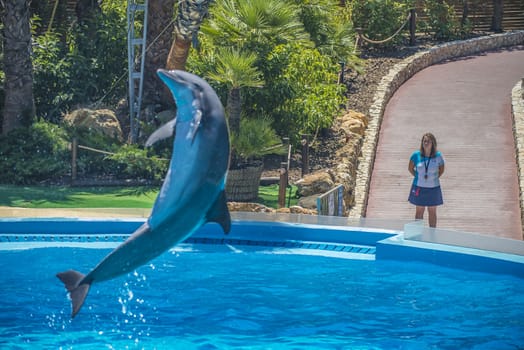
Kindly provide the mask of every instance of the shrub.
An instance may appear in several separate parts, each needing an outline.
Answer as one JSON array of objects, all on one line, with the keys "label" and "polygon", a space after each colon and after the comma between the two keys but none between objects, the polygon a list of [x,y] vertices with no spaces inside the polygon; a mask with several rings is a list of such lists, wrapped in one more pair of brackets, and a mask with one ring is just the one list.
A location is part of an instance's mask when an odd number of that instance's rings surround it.
[{"label": "shrub", "polygon": [[6,136],[0,138],[0,172],[2,176],[1,182],[11,184],[33,184],[51,178],[64,175],[69,171],[70,167],[69,159],[70,155],[68,145],[66,132],[61,128],[55,125],[45,122],[38,122],[27,128],[22,128],[14,130]]},{"label": "shrub", "polygon": [[167,172],[169,161],[155,156],[149,156],[147,150],[141,149],[135,145],[124,145],[113,155],[107,157],[114,162],[116,162],[121,170],[119,175],[136,179],[148,179],[156,182],[163,180]]},{"label": "shrub", "polygon": [[[354,28],[361,28],[365,36],[377,41],[386,39],[393,35],[405,22],[409,9],[413,6],[413,1],[409,0],[400,1],[380,0],[369,0],[365,1],[352,1],[352,19]],[[382,45],[390,46],[400,42],[403,38],[398,35],[391,40]]]},{"label": "shrub", "polygon": [[433,0],[427,2],[424,10],[428,18],[428,19],[425,25],[429,31],[433,32],[436,39],[445,40],[456,39],[460,37],[462,30],[469,32],[471,27],[467,25],[461,29],[459,21],[455,14],[454,7],[443,1],[437,1]]},{"label": "shrub", "polygon": [[345,100],[344,94],[346,87],[337,83],[338,65],[334,64],[329,57],[323,56],[315,49],[307,48],[296,45],[287,45],[276,48],[268,60],[271,65],[273,61],[286,61],[285,68],[280,76],[276,81],[288,94],[288,99],[275,109],[275,125],[280,135],[289,135],[294,145],[299,142],[298,136],[302,133],[317,134],[319,130],[330,127],[333,121]]}]

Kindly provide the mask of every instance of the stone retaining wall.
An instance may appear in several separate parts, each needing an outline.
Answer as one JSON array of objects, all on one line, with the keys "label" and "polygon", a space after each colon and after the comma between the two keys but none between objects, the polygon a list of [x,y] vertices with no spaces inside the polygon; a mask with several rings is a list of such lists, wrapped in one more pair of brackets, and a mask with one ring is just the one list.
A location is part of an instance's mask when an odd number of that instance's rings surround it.
[{"label": "stone retaining wall", "polygon": [[521,81],[516,84],[512,90],[512,102],[513,124],[513,129],[515,140],[516,154],[516,158],[518,166],[518,175],[520,192],[519,196],[521,212],[521,219],[523,227],[523,233],[524,231],[524,76]]},{"label": "stone retaining wall", "polygon": [[[359,218],[365,214],[369,187],[379,133],[385,107],[394,93],[401,85],[418,72],[427,67],[445,60],[474,54],[499,48],[524,44],[524,31],[516,31],[461,41],[449,42],[415,54],[409,57],[393,67],[387,75],[383,77],[374,97],[374,102],[369,111],[369,122],[362,148],[362,153],[358,165],[355,192],[355,204],[349,211],[348,217]],[[524,207],[523,196],[523,187],[524,179],[521,174],[524,170],[519,164],[519,177],[521,192],[521,211]],[[524,125],[523,129],[516,145],[524,145]],[[517,152],[519,156],[519,162],[524,158],[524,148],[519,148]]]}]

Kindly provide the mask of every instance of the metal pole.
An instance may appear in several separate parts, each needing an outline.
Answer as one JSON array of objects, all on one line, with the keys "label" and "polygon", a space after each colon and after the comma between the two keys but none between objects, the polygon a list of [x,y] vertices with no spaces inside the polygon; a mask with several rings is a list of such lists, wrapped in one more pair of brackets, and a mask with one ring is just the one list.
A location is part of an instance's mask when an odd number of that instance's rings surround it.
[{"label": "metal pole", "polygon": [[416,30],[416,11],[413,7],[410,11],[410,46],[415,46],[416,42],[416,34],[415,36]]},{"label": "metal pole", "polygon": [[309,135],[305,134],[302,134],[301,137],[302,137],[301,141],[302,147],[302,177],[307,174],[309,173]]},{"label": "metal pole", "polygon": [[286,201],[286,192],[288,181],[288,176],[287,163],[285,162],[281,162],[280,173],[279,191],[278,200],[278,204],[279,208],[281,208],[285,207]]},{"label": "metal pole", "polygon": [[77,158],[78,140],[75,136],[72,141],[71,149],[72,153],[71,164],[71,183],[72,185],[77,178]]},{"label": "metal pole", "polygon": [[345,64],[346,64],[345,61],[341,61],[339,62],[341,69],[339,75],[338,84],[343,84],[344,82]]}]

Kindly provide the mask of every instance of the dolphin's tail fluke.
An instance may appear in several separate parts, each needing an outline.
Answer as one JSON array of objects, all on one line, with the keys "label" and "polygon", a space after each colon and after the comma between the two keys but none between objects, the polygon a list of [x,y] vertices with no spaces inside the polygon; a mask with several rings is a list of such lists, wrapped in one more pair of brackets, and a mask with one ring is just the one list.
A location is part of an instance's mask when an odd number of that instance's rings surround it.
[{"label": "dolphin's tail fluke", "polygon": [[74,318],[79,311],[82,306],[90,288],[91,283],[84,283],[80,284],[85,276],[77,271],[69,270],[64,272],[58,273],[57,276],[64,284],[70,295],[70,298],[72,302],[72,318]]}]

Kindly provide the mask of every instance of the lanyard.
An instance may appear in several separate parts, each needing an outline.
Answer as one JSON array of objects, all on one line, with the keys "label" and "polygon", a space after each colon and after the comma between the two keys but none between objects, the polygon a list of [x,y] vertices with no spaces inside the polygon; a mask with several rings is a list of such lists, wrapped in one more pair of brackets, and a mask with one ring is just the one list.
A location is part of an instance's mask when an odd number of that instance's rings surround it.
[{"label": "lanyard", "polygon": [[431,157],[427,158],[427,162],[426,160],[426,156],[423,161],[424,161],[425,173],[424,178],[427,179],[428,177],[428,170],[431,159]]}]

